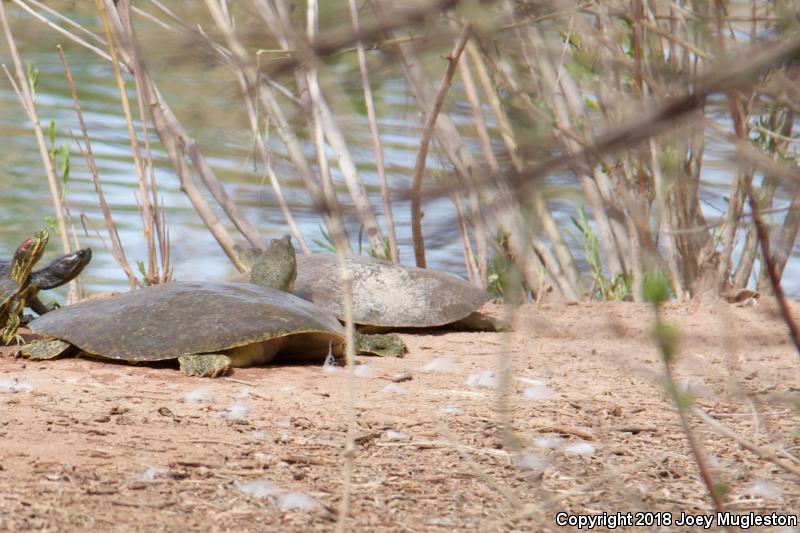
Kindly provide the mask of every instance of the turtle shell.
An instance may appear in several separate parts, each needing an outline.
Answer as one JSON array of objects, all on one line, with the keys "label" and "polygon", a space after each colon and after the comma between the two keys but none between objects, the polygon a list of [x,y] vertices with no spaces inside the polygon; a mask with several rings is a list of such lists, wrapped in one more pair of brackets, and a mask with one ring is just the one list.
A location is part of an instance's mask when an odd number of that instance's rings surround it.
[{"label": "turtle shell", "polygon": [[[353,280],[354,320],[356,324],[392,328],[418,328],[442,326],[464,319],[492,298],[488,293],[449,273],[388,262],[365,256],[348,256],[346,260]],[[321,253],[297,257],[298,271],[295,283],[295,294],[342,318],[342,286],[339,262],[334,254]]]},{"label": "turtle shell", "polygon": [[303,347],[303,340],[314,341],[316,349],[328,347],[328,341],[341,342],[344,334],[341,325],[334,316],[291,294],[246,283],[228,282],[173,282],[148,287],[108,298],[86,301],[55,310],[32,321],[29,327],[34,331],[62,339],[93,355],[130,361],[151,361],[177,358],[183,354],[216,353],[229,349],[288,336],[297,337],[295,342],[285,343],[295,348]]}]

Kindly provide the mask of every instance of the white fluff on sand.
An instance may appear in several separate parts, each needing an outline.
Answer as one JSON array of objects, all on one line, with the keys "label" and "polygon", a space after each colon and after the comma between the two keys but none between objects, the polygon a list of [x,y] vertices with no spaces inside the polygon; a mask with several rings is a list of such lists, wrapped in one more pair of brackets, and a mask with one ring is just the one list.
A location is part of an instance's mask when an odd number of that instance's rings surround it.
[{"label": "white fluff on sand", "polygon": [[749,496],[755,498],[762,498],[765,500],[777,500],[782,501],[784,498],[784,490],[778,483],[768,480],[758,480],[748,484],[741,493],[745,496]]},{"label": "white fluff on sand", "polygon": [[398,441],[407,439],[408,435],[402,432],[395,431],[391,430],[387,430],[384,435],[385,439],[391,441]]},{"label": "white fluff on sand", "polygon": [[233,421],[242,421],[248,418],[250,413],[250,409],[246,404],[237,403],[232,405],[228,408],[224,410],[220,411],[220,416],[228,420]]},{"label": "white fluff on sand", "polygon": [[681,392],[690,394],[695,397],[704,399],[713,400],[716,396],[712,388],[700,377],[689,377],[679,381],[678,388]]},{"label": "white fluff on sand", "polygon": [[213,403],[214,399],[214,395],[211,389],[207,387],[203,387],[194,389],[184,394],[184,400],[189,403],[194,404],[209,403]]},{"label": "white fluff on sand", "polygon": [[143,473],[139,475],[138,479],[141,481],[153,481],[157,479],[174,479],[169,469],[160,467],[148,467]]},{"label": "white fluff on sand", "polygon": [[0,392],[5,393],[10,393],[29,392],[33,390],[33,386],[26,382],[20,381],[16,378],[9,379],[0,380]]},{"label": "white fluff on sand", "polygon": [[375,366],[370,364],[362,364],[357,366],[354,370],[354,375],[359,378],[366,379],[371,379],[375,377],[377,373],[377,370]]},{"label": "white fluff on sand", "polygon": [[281,489],[269,480],[265,479],[257,479],[259,480],[247,481],[234,481],[234,485],[238,490],[242,492],[258,498],[267,498],[276,496]]},{"label": "white fluff on sand", "polygon": [[439,407],[439,411],[443,413],[448,414],[459,415],[464,413],[463,409],[459,407],[452,404],[446,404]]},{"label": "white fluff on sand", "polygon": [[565,442],[566,442],[564,438],[558,435],[554,434],[550,434],[546,435],[543,435],[533,440],[533,445],[535,448],[546,449],[558,449],[564,446]]},{"label": "white fluff on sand", "polygon": [[291,510],[310,511],[321,507],[318,501],[312,497],[302,492],[291,491],[278,494],[278,506],[281,510],[286,511]]},{"label": "white fluff on sand", "polygon": [[470,374],[465,384],[470,387],[477,387],[493,389],[497,389],[499,386],[499,379],[493,371],[489,370],[485,370]]},{"label": "white fluff on sand", "polygon": [[283,511],[293,510],[310,511],[321,507],[320,503],[312,497],[304,493],[296,491],[289,491],[282,489],[271,481],[267,479],[261,479],[250,481],[234,481],[235,488],[242,492],[258,498],[274,498],[277,505]]},{"label": "white fluff on sand", "polygon": [[445,373],[450,372],[454,370],[455,364],[453,360],[447,357],[437,357],[432,360],[424,366],[419,369],[423,372],[438,373]]},{"label": "white fluff on sand", "polygon": [[533,385],[525,388],[522,395],[527,399],[539,401],[549,400],[555,397],[555,391],[543,383],[539,385]]},{"label": "white fluff on sand", "polygon": [[255,430],[251,432],[251,437],[255,440],[261,440],[259,441],[267,440],[269,437],[269,433],[264,430]]},{"label": "white fluff on sand", "polygon": [[513,463],[517,468],[538,473],[546,469],[550,464],[549,460],[545,456],[529,451],[525,451],[513,457]]},{"label": "white fluff on sand", "polygon": [[389,383],[381,390],[384,392],[396,394],[407,394],[408,392],[407,388],[400,385],[396,383]]},{"label": "white fluff on sand", "polygon": [[568,445],[563,448],[563,452],[568,455],[576,455],[580,456],[593,455],[596,451],[595,447],[588,443],[584,441],[579,441]]}]

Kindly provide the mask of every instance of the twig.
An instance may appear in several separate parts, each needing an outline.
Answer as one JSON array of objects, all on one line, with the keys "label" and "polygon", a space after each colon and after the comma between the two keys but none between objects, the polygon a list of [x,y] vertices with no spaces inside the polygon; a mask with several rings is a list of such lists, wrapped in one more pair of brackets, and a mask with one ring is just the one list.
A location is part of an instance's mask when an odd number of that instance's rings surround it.
[{"label": "twig", "polygon": [[[393,263],[399,262],[399,254],[394,220],[388,183],[383,155],[383,151],[376,117],[373,97],[368,75],[366,57],[363,43],[360,39],[357,43],[357,52],[368,119],[376,160],[376,170],[378,174],[384,208],[389,242],[389,257]],[[358,12],[355,0],[348,0],[352,24],[354,33],[359,33],[359,25]]]},{"label": "twig", "polygon": [[791,312],[776,269],[774,259],[771,255],[769,237],[760,216],[758,204],[757,200],[753,191],[752,182],[747,182],[746,189],[751,209],[753,222],[760,242],[762,260],[765,263],[766,271],[782,317],[788,328],[790,336],[795,347],[800,355],[800,332],[796,323],[792,317]]},{"label": "twig", "polygon": [[451,53],[448,57],[448,66],[431,105],[428,111],[421,135],[420,143],[415,164],[411,194],[411,218],[412,234],[416,264],[420,268],[426,268],[424,241],[421,224],[422,215],[421,206],[421,193],[422,179],[430,143],[436,121],[452,82],[460,58],[471,32],[471,27],[467,24],[462,30]]},{"label": "twig", "polygon": [[[155,283],[158,279],[154,235],[154,226],[155,222],[148,187],[146,171],[142,162],[138,139],[133,122],[132,114],[126,86],[122,76],[122,72],[117,54],[117,49],[122,43],[115,41],[103,0],[96,0],[96,5],[102,20],[111,57],[111,61],[127,127],[128,137],[139,183],[139,204],[147,253],[147,264],[144,283],[148,285]],[[117,6],[125,21],[129,21],[128,15],[129,0],[122,0],[122,4]],[[137,88],[137,95],[142,96],[141,76],[134,76]],[[127,30],[132,36],[132,27],[128,26]],[[140,99],[140,109],[145,103]]]},{"label": "twig", "polygon": [[[7,19],[5,8],[0,1],[0,19],[15,69],[18,83],[21,90],[18,94],[21,104],[29,119],[32,123],[41,159],[46,173],[63,248],[65,253],[70,253],[71,249],[67,232],[60,187],[53,165],[54,163],[49,152],[39,117],[33,92],[33,88],[29,85],[25,70]],[[9,73],[6,69],[6,74],[12,79]]]},{"label": "twig", "polygon": [[741,446],[762,458],[797,476],[800,476],[800,467],[794,465],[778,457],[776,453],[769,449],[757,445],[741,436],[726,426],[717,421],[707,413],[699,408],[693,406],[692,413],[708,425],[718,433],[735,441]]},{"label": "twig", "polygon": [[131,288],[138,286],[138,281],[126,258],[124,249],[120,240],[114,220],[102,189],[98,171],[86,125],[83,115],[77,91],[72,74],[61,46],[56,46],[57,51],[62,62],[68,86],[71,92],[74,106],[81,130],[85,149],[76,138],[76,143],[85,159],[95,190],[111,244],[110,252],[127,277]]},{"label": "twig", "polygon": [[672,366],[675,355],[675,335],[662,320],[661,316],[660,307],[666,292],[659,294],[654,291],[652,298],[655,319],[655,330],[663,364],[667,391],[671,397],[677,409],[680,422],[701,477],[717,513],[724,513],[724,507],[706,463],[706,459],[700,444],[697,439],[689,424],[687,413],[687,401],[682,396],[675,381],[672,371]]}]

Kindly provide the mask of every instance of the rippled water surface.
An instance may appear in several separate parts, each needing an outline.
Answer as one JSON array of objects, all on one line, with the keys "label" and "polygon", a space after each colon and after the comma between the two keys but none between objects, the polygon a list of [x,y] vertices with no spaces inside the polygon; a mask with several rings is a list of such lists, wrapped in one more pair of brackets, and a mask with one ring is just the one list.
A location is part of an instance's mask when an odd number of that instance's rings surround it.
[{"label": "rippled water surface", "polygon": [[[94,248],[94,259],[84,278],[90,291],[126,288],[126,278],[96,236],[95,229],[105,231],[96,196],[84,162],[71,136],[81,134],[55,45],[62,44],[75,77],[104,188],[131,264],[146,257],[135,196],[138,184],[111,64],[48,29],[6,2],[20,53],[40,70],[37,98],[42,124],[56,123],[57,143],[72,146],[72,170],[66,197],[73,219],[84,214],[88,220],[89,236],[80,229],[82,245]],[[180,120],[195,139],[230,194],[268,240],[288,232],[270,186],[249,160],[251,138],[237,83],[203,45],[181,34],[154,29],[153,23],[139,17],[135,19],[151,72]],[[17,244],[53,215],[52,202],[33,132],[6,77],[1,77],[0,88],[0,256],[8,257]],[[156,174],[166,211],[172,247],[171,257],[177,279],[219,279],[232,271],[229,263],[179,187],[178,181],[158,142],[153,143]],[[373,83],[392,188],[396,191],[408,188],[418,142],[419,116],[413,101],[398,78],[377,74]],[[452,203],[446,198],[426,203],[425,228],[430,265],[463,274],[463,254],[454,221]],[[382,209],[367,122],[356,101],[335,108],[377,211]],[[315,250],[321,248],[312,241],[322,239],[319,216],[311,210],[306,192],[282,153],[282,145],[274,143],[276,167],[285,187],[285,193],[305,237]],[[408,202],[398,200],[394,205],[403,261],[412,262]],[[47,3],[95,30],[99,25],[90,3],[61,2]],[[179,8],[187,21],[208,25],[201,2],[165,2]],[[353,78],[344,81],[355,95],[361,81],[352,75],[352,56],[326,70],[330,77],[341,71]],[[291,104],[285,110],[299,125],[305,119]],[[54,233],[48,253],[52,257],[60,252],[60,242]],[[4,40],[0,50],[1,63],[12,66]],[[351,234],[355,242],[359,227],[350,216]],[[572,212],[560,210],[557,217],[566,221]],[[340,185],[340,197],[347,202],[346,190]],[[786,277],[795,278],[791,264]]]}]

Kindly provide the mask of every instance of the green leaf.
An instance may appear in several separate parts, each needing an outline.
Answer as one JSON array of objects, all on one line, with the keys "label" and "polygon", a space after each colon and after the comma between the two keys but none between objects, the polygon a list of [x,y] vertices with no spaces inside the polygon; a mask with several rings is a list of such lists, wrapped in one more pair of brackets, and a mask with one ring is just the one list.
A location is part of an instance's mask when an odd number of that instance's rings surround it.
[{"label": "green leaf", "polygon": [[48,216],[43,217],[44,222],[47,227],[54,231],[58,231],[58,224],[56,218],[48,215]]},{"label": "green leaf", "polygon": [[39,72],[38,68],[34,64],[29,61],[26,61],[27,73],[27,80],[32,93],[32,96],[35,102],[36,96],[36,92],[38,84],[39,78]]},{"label": "green leaf", "polygon": [[657,271],[652,273],[648,273],[645,277],[643,285],[643,295],[646,301],[658,305],[670,299],[672,292],[668,282],[661,272]]}]

